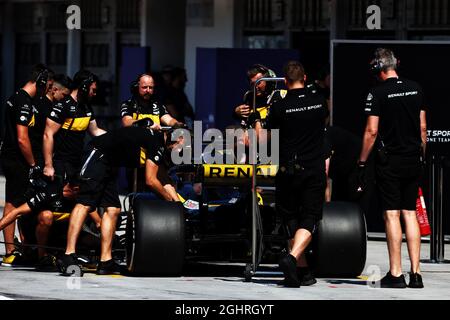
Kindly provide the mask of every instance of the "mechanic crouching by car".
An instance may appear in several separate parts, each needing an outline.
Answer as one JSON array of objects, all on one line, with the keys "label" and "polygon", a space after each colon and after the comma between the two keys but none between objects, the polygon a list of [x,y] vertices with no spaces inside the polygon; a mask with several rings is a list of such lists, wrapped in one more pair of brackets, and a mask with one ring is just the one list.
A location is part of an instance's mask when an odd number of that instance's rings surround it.
[{"label": "mechanic crouching by car", "polygon": [[[97,274],[103,275],[120,273],[120,268],[112,258],[112,243],[119,214],[121,210],[117,186],[117,176],[115,168],[120,167],[135,168],[139,167],[139,151],[144,148],[146,155],[146,182],[163,200],[172,201],[171,195],[165,190],[160,181],[156,178],[159,165],[163,158],[165,150],[164,134],[151,129],[135,126],[116,129],[93,139],[85,151],[83,164],[80,175],[80,189],[76,205],[71,214],[68,233],[66,252],[57,262],[61,272],[66,274],[68,265],[79,265],[75,252],[77,240],[84,221],[88,213],[99,207],[105,208],[105,212],[102,218],[101,227],[101,252],[100,261],[97,268]],[[152,124],[144,119],[145,123]]]},{"label": "mechanic crouching by car", "polygon": [[[305,88],[305,82],[306,78],[304,68],[299,62],[291,61],[285,67],[285,81],[288,91],[285,98],[273,104],[267,118],[267,129],[280,129],[280,139],[279,143],[280,159],[279,169],[276,178],[276,204],[277,212],[282,216],[286,231],[290,241],[290,253],[281,254],[279,265],[285,276],[283,284],[287,287],[297,287],[311,285],[317,283],[308,266],[304,253],[311,241],[322,215],[326,184],[325,165],[323,146],[325,120],[328,114],[326,101],[320,96]],[[257,113],[255,119],[257,132],[260,133],[261,127]]]}]

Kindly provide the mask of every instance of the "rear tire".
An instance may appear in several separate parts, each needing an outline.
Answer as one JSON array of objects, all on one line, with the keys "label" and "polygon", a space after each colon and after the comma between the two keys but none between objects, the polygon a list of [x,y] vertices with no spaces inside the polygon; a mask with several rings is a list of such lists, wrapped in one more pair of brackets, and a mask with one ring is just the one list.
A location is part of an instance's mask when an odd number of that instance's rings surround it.
[{"label": "rear tire", "polygon": [[367,241],[367,235],[365,218],[359,206],[353,203],[339,202],[333,202],[324,205],[323,218],[319,225],[317,233],[313,236],[311,263],[317,277],[322,277],[351,278],[360,276],[364,269],[366,261]]},{"label": "rear tire", "polygon": [[177,276],[181,275],[183,267],[185,255],[185,231],[184,222],[185,220],[183,206],[178,202],[171,202],[156,200],[147,200],[144,195],[137,195],[133,202],[133,213],[130,213],[127,220],[127,267],[129,272],[134,275],[150,275]]}]

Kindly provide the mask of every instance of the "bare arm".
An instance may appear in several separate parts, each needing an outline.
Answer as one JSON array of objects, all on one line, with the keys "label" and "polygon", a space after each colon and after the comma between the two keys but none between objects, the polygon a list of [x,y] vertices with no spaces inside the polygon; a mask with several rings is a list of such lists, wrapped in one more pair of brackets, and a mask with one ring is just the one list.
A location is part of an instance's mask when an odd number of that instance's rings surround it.
[{"label": "bare arm", "polygon": [[92,120],[91,122],[90,120],[88,131],[89,129],[89,133],[93,136],[98,136],[102,135],[106,133],[106,131],[98,127],[96,120]]},{"label": "bare arm", "polygon": [[23,125],[16,125],[18,142],[19,147],[22,154],[27,162],[31,167],[35,165],[35,160],[33,154],[28,132],[28,127]]},{"label": "bare arm", "polygon": [[123,116],[121,122],[122,120],[122,125],[123,127],[127,127],[132,126],[135,121],[131,116]]},{"label": "bare arm", "polygon": [[363,139],[363,143],[362,148],[359,159],[359,161],[364,162],[366,162],[372,150],[376,140],[378,133],[379,117],[377,116],[369,116],[367,120],[367,123]]},{"label": "bare arm", "polygon": [[160,118],[161,122],[166,125],[172,127],[176,125],[181,125],[183,124],[179,122],[174,118],[170,115],[168,114],[166,114]]},{"label": "bare arm", "polygon": [[427,137],[427,126],[426,117],[426,113],[425,111],[421,111],[420,116],[420,125],[421,131],[422,149],[424,156],[426,151]]},{"label": "bare arm", "polygon": [[53,158],[54,140],[54,136],[61,127],[60,124],[48,118],[47,117],[46,124],[43,139],[43,152],[45,163],[44,171],[44,175],[50,177],[54,177]]},{"label": "bare arm", "polygon": [[148,159],[146,161],[145,173],[146,179],[146,184],[155,192],[165,200],[169,201],[173,201],[171,196],[162,185],[160,181],[157,178],[157,174],[159,166],[157,165],[152,161]]}]

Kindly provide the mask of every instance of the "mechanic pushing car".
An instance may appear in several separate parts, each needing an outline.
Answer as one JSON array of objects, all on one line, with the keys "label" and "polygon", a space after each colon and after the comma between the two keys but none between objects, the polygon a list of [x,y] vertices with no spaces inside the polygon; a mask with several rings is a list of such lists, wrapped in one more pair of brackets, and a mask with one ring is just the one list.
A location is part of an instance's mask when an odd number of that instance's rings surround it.
[{"label": "mechanic pushing car", "polygon": [[73,81],[73,91],[61,102],[54,105],[52,110],[47,118],[46,127],[44,132],[43,145],[44,158],[45,162],[44,175],[51,178],[56,174],[63,177],[71,185],[76,185],[79,171],[81,167],[81,159],[86,132],[88,132],[93,136],[103,135],[106,131],[98,127],[96,120],[91,107],[91,101],[96,96],[98,80],[97,76],[87,70],[81,70],[75,74]]},{"label": "mechanic pushing car", "polygon": [[[5,218],[15,209],[25,202],[25,193],[29,183],[28,179],[29,173],[41,169],[37,165],[30,141],[29,128],[34,126],[35,122],[33,100],[34,97],[45,95],[48,85],[48,70],[46,66],[40,64],[33,67],[30,77],[25,85],[7,100],[5,111],[5,121],[4,125],[5,131],[4,140],[1,149],[1,164],[6,180],[6,193],[3,217]],[[5,266],[10,265],[20,264],[21,255],[19,251],[15,250],[14,241],[15,223],[9,225],[4,231],[5,246],[6,252],[1,264]]]},{"label": "mechanic pushing car", "polygon": [[[317,282],[308,266],[304,253],[311,241],[322,215],[326,183],[324,151],[323,149],[325,121],[328,114],[326,101],[320,95],[313,93],[305,87],[306,76],[303,66],[299,62],[291,61],[284,68],[286,85],[288,89],[286,97],[273,104],[267,118],[267,129],[280,129],[280,164],[276,179],[276,208],[283,220],[290,243],[290,253],[281,255],[279,265],[285,276],[283,284],[287,287],[296,287],[312,285]],[[258,135],[262,129],[258,113],[248,119],[255,124]]]},{"label": "mechanic pushing car", "polygon": [[141,149],[145,149],[146,157],[146,182],[163,200],[172,201],[171,195],[166,191],[157,177],[159,165],[163,159],[166,145],[174,146],[168,138],[165,144],[163,132],[154,131],[152,127],[158,127],[147,119],[141,119],[134,126],[116,129],[93,139],[86,150],[80,176],[81,184],[76,206],[71,214],[68,233],[66,252],[57,262],[61,271],[66,274],[67,266],[79,264],[75,252],[76,243],[83,223],[88,213],[99,207],[105,208],[101,224],[101,252],[100,261],[97,268],[97,274],[103,275],[120,273],[120,268],[112,258],[112,241],[121,208],[117,186],[117,175],[113,169],[117,167],[138,168],[140,160],[138,156]]},{"label": "mechanic pushing car", "polygon": [[377,150],[375,165],[377,184],[381,197],[381,202],[384,216],[390,264],[390,269],[386,276],[381,279],[380,284],[381,288],[406,288],[407,286],[402,270],[401,258],[402,230],[400,218],[402,216],[405,223],[405,231],[411,266],[409,288],[423,288],[422,278],[420,274],[420,248],[421,244],[420,231],[416,215],[416,201],[423,167],[421,159],[424,157],[427,138],[425,101],[422,88],[415,82],[399,77],[397,73],[398,60],[390,49],[378,48],[375,52],[371,67],[373,73],[382,84],[372,89],[367,96],[365,111],[368,118],[363,140],[363,144],[358,163],[361,173],[365,170],[367,159],[374,146]]}]

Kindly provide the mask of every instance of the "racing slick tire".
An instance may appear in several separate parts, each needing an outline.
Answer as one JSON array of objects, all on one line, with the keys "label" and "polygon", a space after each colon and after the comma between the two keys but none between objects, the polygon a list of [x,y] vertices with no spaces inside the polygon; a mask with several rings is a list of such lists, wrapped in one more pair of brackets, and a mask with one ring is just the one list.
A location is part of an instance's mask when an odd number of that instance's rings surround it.
[{"label": "racing slick tire", "polygon": [[133,202],[133,212],[128,214],[127,225],[126,245],[127,251],[127,269],[133,275],[179,276],[182,272],[185,255],[185,236],[184,215],[183,206],[178,202],[170,202],[158,200],[147,200],[144,195],[137,195]]},{"label": "racing slick tire", "polygon": [[342,202],[332,202],[324,205],[323,217],[319,225],[317,233],[313,237],[311,258],[312,258],[311,264],[317,277],[353,278],[360,276],[364,269],[366,261],[367,241],[367,233],[365,217],[361,209],[357,204]]}]

